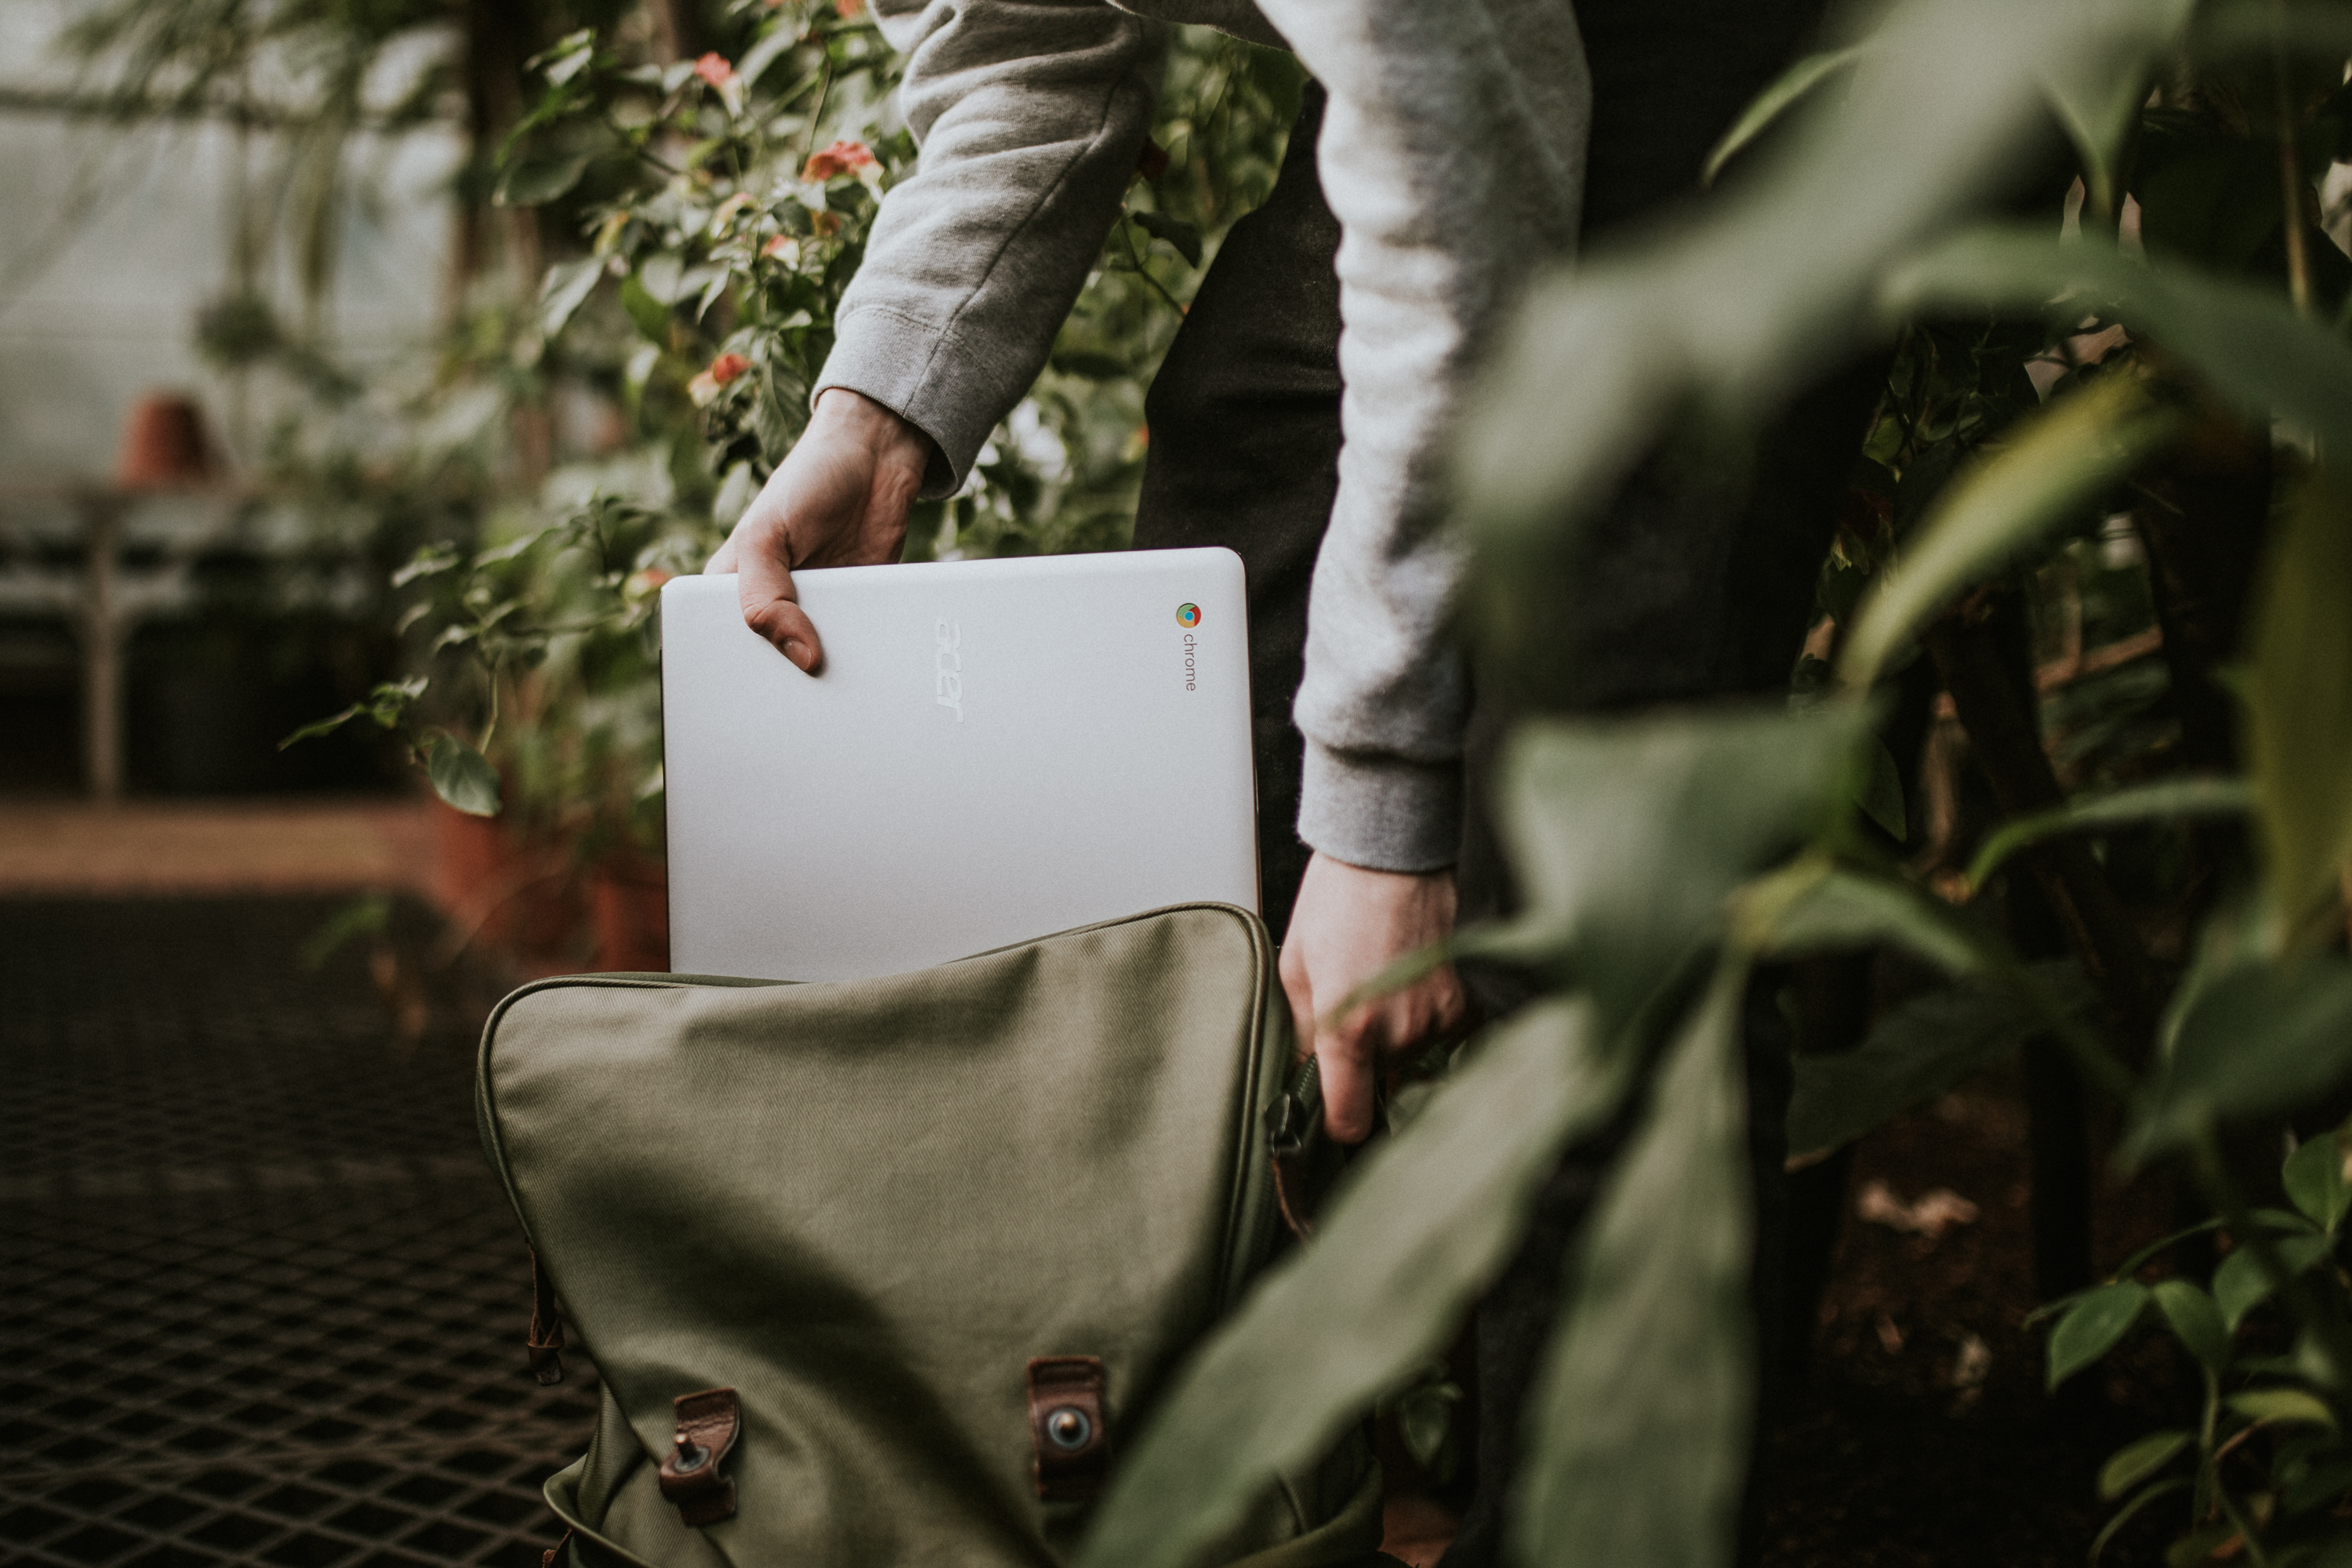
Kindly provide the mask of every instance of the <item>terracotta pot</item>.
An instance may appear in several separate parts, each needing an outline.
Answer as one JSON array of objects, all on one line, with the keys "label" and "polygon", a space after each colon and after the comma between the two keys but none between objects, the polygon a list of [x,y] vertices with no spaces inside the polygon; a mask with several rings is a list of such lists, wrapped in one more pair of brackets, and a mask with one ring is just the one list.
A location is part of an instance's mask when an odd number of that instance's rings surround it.
[{"label": "terracotta pot", "polygon": [[178,394],[154,393],[142,397],[133,406],[125,426],[116,474],[117,486],[131,489],[167,489],[203,483],[212,477],[214,465],[201,412],[193,400]]},{"label": "terracotta pot", "polygon": [[634,854],[609,858],[592,868],[587,888],[596,940],[595,968],[601,971],[667,972],[669,967],[666,866],[661,862]]},{"label": "terracotta pot", "polygon": [[451,921],[453,941],[499,950],[529,972],[554,973],[576,966],[586,945],[588,919],[577,876],[560,847],[521,839],[499,819],[477,817],[436,803],[434,888],[436,900]]}]

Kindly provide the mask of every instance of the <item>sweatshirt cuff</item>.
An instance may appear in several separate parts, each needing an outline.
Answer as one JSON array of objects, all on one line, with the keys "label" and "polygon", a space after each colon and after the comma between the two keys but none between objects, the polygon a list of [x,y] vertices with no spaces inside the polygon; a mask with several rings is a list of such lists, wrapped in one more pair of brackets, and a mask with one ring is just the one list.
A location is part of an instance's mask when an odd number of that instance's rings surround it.
[{"label": "sweatshirt cuff", "polygon": [[1460,761],[1428,763],[1383,753],[1339,752],[1309,741],[1306,750],[1298,834],[1311,848],[1346,863],[1369,869],[1419,873],[1454,866],[1459,855],[1464,784]]},{"label": "sweatshirt cuff", "polygon": [[961,346],[953,332],[883,306],[866,306],[837,321],[835,344],[812,389],[811,401],[832,386],[855,391],[893,410],[925,433],[936,447],[918,500],[937,500],[959,491],[995,425],[987,395],[961,395],[940,385],[941,367],[955,363]]}]

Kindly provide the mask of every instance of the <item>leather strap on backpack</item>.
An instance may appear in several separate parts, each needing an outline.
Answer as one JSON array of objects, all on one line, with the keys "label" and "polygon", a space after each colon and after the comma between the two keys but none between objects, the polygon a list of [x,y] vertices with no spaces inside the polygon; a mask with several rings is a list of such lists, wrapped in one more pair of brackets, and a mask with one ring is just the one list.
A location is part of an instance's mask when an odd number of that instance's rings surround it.
[{"label": "leather strap on backpack", "polygon": [[737,1505],[735,1481],[720,1470],[740,1435],[740,1398],[733,1388],[718,1388],[679,1396],[674,1402],[677,1424],[673,1449],[658,1468],[657,1479],[662,1497],[678,1509],[682,1521],[700,1529],[735,1516]]},{"label": "leather strap on backpack", "polygon": [[530,1254],[533,1303],[526,1343],[528,1364],[540,1385],[551,1385],[562,1382],[565,1373],[560,1354],[566,1342],[552,1284],[537,1260],[535,1249]]},{"label": "leather strap on backpack", "polygon": [[1034,1358],[1028,1362],[1028,1407],[1034,1453],[1033,1468],[1038,1498],[1051,1501],[1087,1501],[1098,1496],[1108,1472],[1111,1453],[1107,1408],[1105,1368],[1099,1358],[1089,1356]]}]

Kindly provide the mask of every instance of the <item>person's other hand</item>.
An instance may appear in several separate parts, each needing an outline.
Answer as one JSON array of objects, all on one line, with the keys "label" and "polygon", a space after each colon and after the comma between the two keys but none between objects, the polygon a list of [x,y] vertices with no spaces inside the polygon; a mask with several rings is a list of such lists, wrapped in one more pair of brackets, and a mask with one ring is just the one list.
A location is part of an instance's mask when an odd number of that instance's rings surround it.
[{"label": "person's other hand", "polygon": [[1311,1052],[1319,1061],[1327,1128],[1340,1143],[1358,1143],[1371,1131],[1373,1087],[1380,1066],[1433,1042],[1458,1026],[1466,1013],[1466,998],[1452,965],[1443,966],[1404,988],[1360,1005],[1337,1019],[1325,1017],[1354,990],[1396,960],[1451,936],[1456,908],[1456,889],[1451,870],[1420,874],[1382,871],[1355,867],[1317,852],[1309,861],[1280,955],[1280,976],[1292,1011],[1302,1058]]},{"label": "person's other hand", "polygon": [[860,394],[835,386],[820,394],[807,429],[703,569],[709,574],[737,573],[744,621],[803,671],[815,672],[824,652],[816,629],[800,605],[791,574],[797,568],[894,563],[901,552],[910,508],[920,489],[934,445],[918,426]]}]

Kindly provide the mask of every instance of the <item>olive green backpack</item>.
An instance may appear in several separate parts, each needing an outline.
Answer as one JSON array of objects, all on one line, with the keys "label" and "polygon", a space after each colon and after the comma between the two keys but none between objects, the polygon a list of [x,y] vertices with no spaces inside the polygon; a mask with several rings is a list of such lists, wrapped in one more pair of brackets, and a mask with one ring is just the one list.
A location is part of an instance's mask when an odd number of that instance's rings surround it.
[{"label": "olive green backpack", "polygon": [[[587,1454],[546,1484],[574,1562],[671,1568],[1055,1565],[1067,1558],[1106,1473],[1189,1348],[1236,1305],[1281,1236],[1265,1123],[1282,1120],[1292,1036],[1265,927],[1233,906],[1186,904],[906,974],[867,981],[795,984],[666,975],[599,975],[538,982],[504,1000],[484,1031],[477,1090],[482,1135],[532,1245],[541,1296],[530,1338],[542,1378],[560,1374],[555,1300],[602,1377],[601,1418]],[[1284,1568],[1364,1560],[1380,1541],[1378,1468],[1357,1436],[1310,1472],[1282,1479],[1211,1561]]]}]

